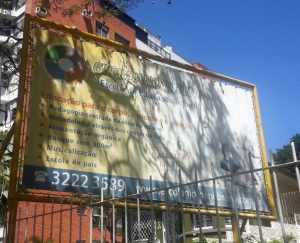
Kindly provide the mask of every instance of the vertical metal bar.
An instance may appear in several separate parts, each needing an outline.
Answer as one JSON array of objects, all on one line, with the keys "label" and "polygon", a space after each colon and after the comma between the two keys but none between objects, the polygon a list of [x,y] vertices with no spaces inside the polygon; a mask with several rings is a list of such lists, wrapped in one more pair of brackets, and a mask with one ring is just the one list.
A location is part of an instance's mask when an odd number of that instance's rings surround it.
[{"label": "vertical metal bar", "polygon": [[[182,225],[181,223],[182,227],[182,233],[186,232],[185,231],[184,224],[184,217],[183,206],[182,191],[183,191],[182,189],[182,185],[181,170],[179,170],[179,189],[178,187],[179,191],[178,189],[179,194],[178,196],[180,201],[181,211]],[[183,242],[185,242],[185,234],[183,234]]]},{"label": "vertical metal bar", "polygon": [[286,200],[286,196],[285,193],[283,193],[280,195],[280,199],[283,205],[282,206],[283,214],[284,216],[288,215],[287,212]]},{"label": "vertical metal bar", "polygon": [[215,205],[216,211],[217,221],[218,235],[218,239],[219,243],[221,243],[221,238],[220,223],[220,217],[219,213],[218,200],[216,186],[216,182],[214,178],[213,181],[213,189]]},{"label": "vertical metal bar", "polygon": [[[295,143],[293,141],[291,144],[293,156],[293,159],[296,163],[297,159],[298,161],[295,147]],[[295,166],[296,173],[298,185],[298,189],[300,193],[300,175],[298,166],[299,165]]]},{"label": "vertical metal bar", "polygon": [[127,200],[127,183],[125,183],[125,243],[128,243],[128,215]]},{"label": "vertical metal bar", "polygon": [[[92,243],[93,231],[93,207],[90,206],[89,208],[90,212],[90,223],[89,221],[90,227],[89,226],[90,233],[90,243]],[[90,196],[90,203],[91,205],[93,201],[92,197],[92,193]]]},{"label": "vertical metal bar", "polygon": [[42,211],[43,209],[42,218],[42,243],[44,240],[44,234],[45,220],[45,202],[43,202],[43,207]]},{"label": "vertical metal bar", "polygon": [[175,223],[175,215],[178,215],[173,212],[170,212],[171,219],[171,223],[172,237],[172,242],[176,242],[177,241],[176,238]]},{"label": "vertical metal bar", "polygon": [[[288,192],[287,194],[288,198],[289,210],[288,214],[290,214],[294,212],[294,207],[292,197],[291,192]],[[284,213],[283,215],[283,220],[284,218]]]},{"label": "vertical metal bar", "polygon": [[79,208],[80,210],[79,225],[79,241],[83,240],[82,239],[82,213],[83,209],[82,200],[82,195],[80,195],[80,204]]},{"label": "vertical metal bar", "polygon": [[292,203],[293,207],[292,205],[293,211],[291,212],[296,212],[297,208],[297,206],[299,202],[298,203],[295,196],[295,192],[290,192],[291,196],[291,198],[293,205]]},{"label": "vertical metal bar", "polygon": [[73,198],[71,195],[70,204],[70,217],[69,232],[69,242],[72,242],[72,231],[73,233],[72,229],[72,225],[73,219],[72,220],[73,214]]},{"label": "vertical metal bar", "polygon": [[17,239],[17,243],[19,243],[19,240],[21,239],[19,239],[21,231],[20,230],[21,224],[21,220],[22,208],[19,208],[18,211],[18,216],[19,216],[17,220],[18,221],[18,225],[17,236],[18,234]]},{"label": "vertical metal bar", "polygon": [[199,231],[198,238],[199,236],[199,241],[200,243],[202,238],[203,240],[203,235],[202,226],[200,220],[202,216],[201,217],[200,210],[200,202],[201,198],[199,186],[198,179],[197,170],[195,170],[195,181],[197,182],[196,185],[197,202],[198,213],[199,223]]},{"label": "vertical metal bar", "polygon": [[257,196],[257,192],[255,186],[254,171],[253,173],[254,167],[252,157],[251,151],[250,153],[249,151],[248,156],[250,166],[251,178],[252,188],[253,198],[255,203],[255,207],[257,218],[259,230],[260,242],[264,242],[262,230],[262,227],[260,214],[258,200]]},{"label": "vertical metal bar", "polygon": [[21,206],[18,210],[18,217],[19,215],[18,219],[18,223],[17,238],[17,243],[19,243],[20,231],[20,227],[21,217],[21,213],[22,211]]},{"label": "vertical metal bar", "polygon": [[113,225],[112,232],[113,236],[112,243],[115,243],[116,237],[116,232],[115,228],[116,224],[115,226],[116,222],[116,217],[115,202],[115,191],[113,187],[112,193],[112,197],[113,201],[112,206],[112,214],[113,212],[112,219],[113,223],[112,227]]},{"label": "vertical metal bar", "polygon": [[236,199],[235,194],[236,196],[235,187],[235,179],[233,174],[231,174],[231,184],[230,182],[231,190],[231,194],[233,210],[232,225],[234,236],[235,243],[239,243],[241,240],[241,236],[239,228],[239,215],[238,208],[236,203]]},{"label": "vertical metal bar", "polygon": [[28,240],[28,237],[27,239],[28,235],[28,227],[29,215],[29,211],[28,204],[27,202],[26,209],[26,216],[25,231],[25,236],[24,234],[25,242],[29,241]]},{"label": "vertical metal bar", "polygon": [[150,193],[151,191],[150,195],[151,211],[151,231],[150,242],[154,242],[155,238],[155,228],[154,215],[153,198],[153,191],[152,193],[153,187],[152,176],[150,176]]},{"label": "vertical metal bar", "polygon": [[[9,207],[9,216],[8,233],[8,242],[14,242],[15,240],[16,226],[17,222],[18,206],[18,200],[16,199],[12,199],[10,202]],[[19,238],[19,234],[17,233],[18,236],[17,239]],[[15,187],[13,190],[16,189]],[[14,192],[13,192],[14,194],[16,193]],[[13,173],[12,171],[11,174]],[[9,191],[11,190],[10,188]],[[10,196],[9,199],[10,200]]]},{"label": "vertical metal bar", "polygon": [[137,191],[137,212],[138,228],[138,241],[141,242],[141,232],[140,217],[140,199],[139,195],[140,191],[139,188],[140,190],[139,185],[139,181],[137,181],[137,189],[136,187]]},{"label": "vertical metal bar", "polygon": [[62,216],[63,212],[63,196],[61,199],[60,215],[59,230],[59,243],[63,242],[62,241],[62,228],[63,214]]},{"label": "vertical metal bar", "polygon": [[104,216],[103,201],[103,197],[104,199],[103,193],[103,189],[101,186],[101,203],[100,207],[101,211],[101,216],[100,220],[101,226],[101,243],[105,242],[104,241]]},{"label": "vertical metal bar", "polygon": [[51,219],[50,226],[50,240],[53,240],[53,225],[54,211],[54,202],[52,199],[51,206],[51,217],[50,221]]},{"label": "vertical metal bar", "polygon": [[[279,195],[279,190],[278,186],[277,175],[275,170],[272,171],[273,176],[275,191],[277,206],[279,216],[281,225],[281,228],[283,236],[284,243],[286,243],[286,233],[283,218],[281,203]],[[274,164],[273,155],[271,149],[270,151],[270,160],[272,167]]]},{"label": "vertical metal bar", "polygon": [[167,181],[167,172],[164,172],[164,183],[165,199],[165,206],[166,210],[165,215],[165,227],[166,243],[170,243],[171,241],[170,242],[169,227],[169,202],[168,198]]},{"label": "vertical metal bar", "polygon": [[35,236],[35,229],[36,225],[37,211],[37,204],[35,203],[34,211],[34,215],[33,230],[33,236]]},{"label": "vertical metal bar", "polygon": [[3,243],[7,242],[8,232],[8,225],[7,216],[7,212],[5,215],[5,225],[4,223],[5,227],[5,233],[3,234],[4,236],[4,242]]},{"label": "vertical metal bar", "polygon": [[6,215],[4,215],[3,230],[3,238],[2,239],[3,243],[7,242],[6,241],[6,230],[7,232],[6,228],[7,226]]}]

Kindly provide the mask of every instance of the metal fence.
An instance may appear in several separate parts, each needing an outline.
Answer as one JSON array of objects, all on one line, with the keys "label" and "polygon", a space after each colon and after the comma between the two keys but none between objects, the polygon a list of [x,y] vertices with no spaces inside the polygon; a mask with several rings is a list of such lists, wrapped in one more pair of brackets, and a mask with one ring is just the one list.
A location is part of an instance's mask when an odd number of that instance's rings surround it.
[{"label": "metal fence", "polygon": [[285,223],[289,223],[293,224],[297,223],[295,222],[297,215],[300,215],[300,192],[298,191],[289,191],[291,192],[282,193],[281,192],[280,197],[282,205],[283,217],[285,221]]},{"label": "metal fence", "polygon": [[[8,228],[15,225],[15,242],[20,243],[25,242],[68,242],[83,243],[123,242],[127,243],[142,242],[156,243],[207,242],[277,242],[293,242],[300,241],[300,179],[298,166],[300,162],[296,158],[295,149],[292,143],[295,161],[284,164],[274,165],[264,168],[260,168],[218,177],[201,180],[196,179],[189,183],[170,186],[160,189],[150,187],[148,191],[141,192],[138,186],[136,194],[119,197],[105,197],[101,189],[101,195],[79,195],[41,191],[31,191],[31,199],[35,199],[34,195],[38,195],[35,201],[20,200],[18,204],[17,217],[15,222],[9,222],[6,207],[9,202],[2,186],[1,201],[0,242],[8,242]],[[231,197],[233,208],[229,210],[221,206],[217,189],[218,182],[230,179],[231,183],[234,178],[249,174],[251,179],[252,191],[256,190],[253,173],[269,170],[271,173],[278,216],[276,220],[259,210],[257,194],[253,193],[253,200],[255,204],[255,210],[250,214],[237,207],[236,197],[233,192]],[[193,205],[172,202],[169,197],[169,191],[176,189],[180,191],[183,187],[190,186],[200,188],[197,194],[197,201],[202,202],[203,193],[200,184],[211,182],[213,186],[215,204],[207,208],[205,204],[200,203]],[[277,180],[278,175],[287,168],[295,168],[295,173],[290,172],[288,176],[291,180],[296,191],[284,191],[286,181]],[[153,194],[164,190],[165,200],[161,201],[153,200]],[[231,185],[231,191],[234,192],[234,183]]]}]

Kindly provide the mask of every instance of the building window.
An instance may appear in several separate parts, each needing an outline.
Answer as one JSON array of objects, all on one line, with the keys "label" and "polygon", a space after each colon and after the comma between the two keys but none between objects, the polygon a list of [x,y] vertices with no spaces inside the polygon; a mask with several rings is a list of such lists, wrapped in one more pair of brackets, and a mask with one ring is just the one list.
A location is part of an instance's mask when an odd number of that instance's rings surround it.
[{"label": "building window", "polygon": [[83,240],[76,240],[76,243],[85,243],[87,241]]},{"label": "building window", "polygon": [[199,228],[199,226],[202,227],[208,227],[213,225],[212,222],[212,216],[200,215],[194,215],[194,226],[195,228]]},{"label": "building window", "polygon": [[117,41],[118,42],[126,45],[129,46],[130,42],[131,41],[129,41],[123,37],[116,33],[115,36],[115,41]]},{"label": "building window", "polygon": [[231,223],[231,218],[230,217],[226,217],[225,220],[225,224],[227,225],[231,225],[232,221]]},{"label": "building window", "polygon": [[96,22],[96,34],[105,38],[109,38],[108,37],[109,28],[103,24],[102,24],[98,22]]},{"label": "building window", "polygon": [[16,107],[12,109],[11,116],[11,120],[14,121],[16,117],[17,109]]},{"label": "building window", "polygon": [[123,232],[123,221],[122,217],[121,217],[117,219],[116,222],[115,226],[116,230],[116,235],[118,235],[122,236]]},{"label": "building window", "polygon": [[92,226],[98,228],[102,227],[101,226],[101,208],[95,208],[91,209],[93,210],[92,214],[93,214],[92,222]]},{"label": "building window", "polygon": [[79,206],[77,209],[77,214],[80,215],[85,215],[85,212],[86,208],[82,206]]},{"label": "building window", "polygon": [[13,22],[11,20],[3,18],[0,18],[0,26],[5,27],[0,30],[0,35],[10,36],[13,32],[13,29],[8,28],[13,25]]}]

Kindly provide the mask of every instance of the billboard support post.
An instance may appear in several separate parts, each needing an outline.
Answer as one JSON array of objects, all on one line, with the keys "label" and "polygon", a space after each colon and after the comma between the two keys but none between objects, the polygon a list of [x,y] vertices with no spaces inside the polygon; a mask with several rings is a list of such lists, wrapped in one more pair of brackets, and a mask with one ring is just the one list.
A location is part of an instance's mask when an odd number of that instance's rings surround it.
[{"label": "billboard support post", "polygon": [[240,238],[239,225],[238,219],[234,213],[231,218],[232,224],[233,237],[234,243],[238,243],[240,242]]},{"label": "billboard support post", "polygon": [[[21,63],[20,80],[19,85],[17,105],[22,108],[17,110],[14,128],[14,142],[13,140],[14,147],[13,151],[11,169],[10,176],[8,194],[9,202],[9,218],[8,235],[7,242],[14,242],[15,237],[17,214],[18,202],[17,193],[18,195],[17,189],[18,181],[19,157],[20,149],[22,124],[24,108],[25,85],[27,77],[26,72],[27,74],[28,51],[30,38],[24,38],[23,41],[22,54],[21,58],[22,62]],[[25,17],[24,24],[24,33],[30,34],[30,19],[27,17]]]},{"label": "billboard support post", "polygon": [[[293,159],[296,163],[297,159],[298,161],[295,147],[295,143],[293,141],[291,144],[293,156]],[[298,187],[300,193],[300,175],[298,166],[295,166],[296,173],[297,177]]]},{"label": "billboard support post", "polygon": [[[262,163],[263,167],[268,167],[268,163],[267,152],[265,144],[264,133],[263,135],[262,119],[260,113],[260,108],[259,104],[257,87],[255,86],[254,85],[253,91],[254,105],[257,123],[258,125],[258,131],[260,142],[261,149]],[[268,202],[271,213],[274,217],[277,217],[276,207],[274,199],[273,190],[270,172],[269,170],[264,170],[264,175],[266,183],[266,187],[268,195]]]}]

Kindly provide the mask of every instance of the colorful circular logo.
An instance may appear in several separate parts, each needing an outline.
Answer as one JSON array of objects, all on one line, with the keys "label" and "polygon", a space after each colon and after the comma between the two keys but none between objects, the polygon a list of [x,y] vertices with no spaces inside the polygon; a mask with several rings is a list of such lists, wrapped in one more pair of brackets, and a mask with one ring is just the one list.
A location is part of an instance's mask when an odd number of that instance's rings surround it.
[{"label": "colorful circular logo", "polygon": [[71,47],[67,45],[61,44],[56,44],[48,47],[45,55],[44,62],[47,72],[56,80],[60,81],[62,84],[74,86],[81,84],[87,73],[87,66],[86,62],[82,56],[78,51]]}]

